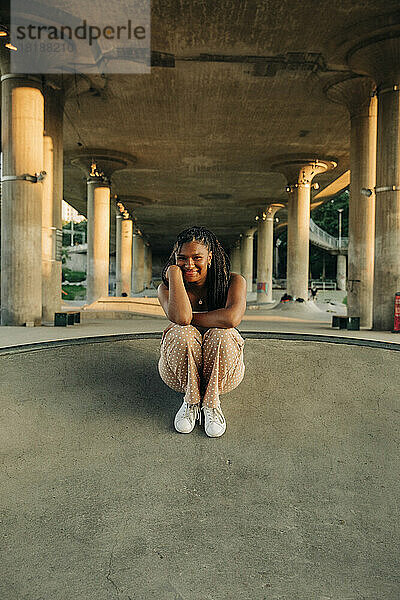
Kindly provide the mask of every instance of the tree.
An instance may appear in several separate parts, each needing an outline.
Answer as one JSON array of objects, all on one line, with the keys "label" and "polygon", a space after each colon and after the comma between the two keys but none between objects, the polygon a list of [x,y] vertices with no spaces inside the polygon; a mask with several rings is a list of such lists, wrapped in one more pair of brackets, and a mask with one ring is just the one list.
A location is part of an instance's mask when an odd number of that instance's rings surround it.
[{"label": "tree", "polygon": [[[78,243],[82,243],[83,241],[87,241],[87,219],[79,222],[73,222],[74,240],[74,244]],[[63,246],[71,246],[71,221],[63,221]]]},{"label": "tree", "polygon": [[341,231],[342,237],[348,237],[348,215],[349,193],[347,189],[337,196],[312,211],[311,217],[318,226],[332,236],[338,237],[339,233],[339,216],[338,209],[343,209],[342,216],[342,229]]}]

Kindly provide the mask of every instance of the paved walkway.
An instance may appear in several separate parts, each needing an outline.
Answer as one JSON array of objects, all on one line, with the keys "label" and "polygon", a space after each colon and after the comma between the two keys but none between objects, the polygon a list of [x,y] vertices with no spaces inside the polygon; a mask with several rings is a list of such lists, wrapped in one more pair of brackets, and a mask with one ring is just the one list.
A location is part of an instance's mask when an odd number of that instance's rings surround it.
[{"label": "paved walkway", "polygon": [[[242,332],[255,332],[296,333],[301,334],[334,336],[381,341],[400,345],[400,334],[365,330],[353,331],[332,329],[331,325],[332,313],[312,311],[305,311],[298,307],[275,309],[268,308],[256,309],[249,307],[238,329]],[[151,316],[143,316],[139,314],[131,314],[129,319],[120,318],[116,319],[101,318],[101,314],[96,313],[96,319],[92,321],[85,321],[80,324],[68,327],[37,327],[33,328],[17,327],[0,327],[0,348],[32,343],[75,338],[136,333],[162,332],[168,322],[166,318],[155,314]],[[84,319],[89,318],[85,313]]]}]

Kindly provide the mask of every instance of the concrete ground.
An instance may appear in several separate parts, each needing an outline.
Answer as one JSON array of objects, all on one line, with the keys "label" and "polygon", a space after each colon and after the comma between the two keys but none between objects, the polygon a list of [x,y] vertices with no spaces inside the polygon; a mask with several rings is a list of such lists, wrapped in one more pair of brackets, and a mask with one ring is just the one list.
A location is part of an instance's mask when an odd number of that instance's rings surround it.
[{"label": "concrete ground", "polygon": [[[282,336],[288,328],[299,336],[333,332],[326,322],[275,314],[268,320],[244,320],[240,329],[253,332],[245,335],[246,378],[237,389],[221,398],[228,429],[221,439],[209,439],[199,424],[191,435],[180,435],[173,430],[173,418],[183,396],[169,389],[157,375],[159,336],[69,345],[68,338],[122,334],[130,331],[161,332],[168,322],[160,318],[138,316],[127,321],[92,322],[68,328],[0,328],[1,452],[1,600],[222,600],[398,600],[400,593],[398,512],[399,482],[398,453],[400,374],[397,336],[382,347],[366,347],[302,339],[261,339],[260,328]],[[22,353],[14,344],[37,342],[34,350]],[[371,337],[371,332],[334,332],[335,337],[354,334]],[[39,344],[45,339],[59,340],[68,345]]]}]

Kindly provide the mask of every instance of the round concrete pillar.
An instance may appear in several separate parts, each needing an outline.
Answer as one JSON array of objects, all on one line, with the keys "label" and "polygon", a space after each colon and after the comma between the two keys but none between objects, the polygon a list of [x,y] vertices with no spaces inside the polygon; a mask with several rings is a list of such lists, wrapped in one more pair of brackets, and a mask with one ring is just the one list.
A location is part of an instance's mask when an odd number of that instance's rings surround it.
[{"label": "round concrete pillar", "polygon": [[287,274],[287,292],[294,297],[299,298],[308,299],[309,257],[309,230],[310,208],[310,187],[306,184],[299,184],[299,186],[291,191],[289,196],[288,211]]},{"label": "round concrete pillar", "polygon": [[348,316],[360,316],[360,326],[367,328],[372,328],[374,261],[375,227],[375,192],[369,198],[361,193],[363,188],[374,190],[376,173],[377,98],[371,96],[375,85],[371,78],[356,76],[335,83],[326,88],[327,97],[335,102],[343,104],[349,109],[351,124],[350,151],[350,168],[351,174],[350,185],[349,218],[348,275],[347,296]]},{"label": "round concrete pillar", "polygon": [[[44,154],[43,165],[47,175],[43,183],[42,214],[42,324],[49,325],[54,324],[54,314],[56,311],[53,305],[53,265],[55,261],[55,228],[53,224],[53,145],[52,138],[46,135],[44,138]],[[58,297],[57,308],[61,308],[61,293],[60,286],[58,286]]]},{"label": "round concrete pillar", "polygon": [[43,183],[20,179],[22,175],[28,174],[33,176],[43,170],[44,99],[38,78],[6,74],[2,78],[2,176],[1,241],[1,325],[41,325],[42,313],[42,203]]},{"label": "round concrete pillar", "polygon": [[239,238],[235,243],[230,252],[231,272],[238,273],[236,274],[241,274],[241,241]]},{"label": "round concrete pillar", "polygon": [[309,263],[309,237],[310,215],[310,200],[311,182],[315,176],[327,170],[335,167],[336,163],[332,161],[311,160],[292,158],[274,163],[272,168],[286,174],[288,181],[287,191],[289,195],[288,206],[287,283],[287,293],[296,298],[308,299]]},{"label": "round concrete pillar", "polygon": [[95,177],[89,178],[87,184],[87,217],[88,221],[87,228],[88,237],[87,262],[87,302],[91,303],[101,297],[108,296],[109,268],[109,243],[110,209],[110,188],[105,181],[100,178]]},{"label": "round concrete pillar", "polygon": [[42,324],[47,325],[54,325],[54,313],[61,311],[62,259],[62,209],[63,187],[63,111],[64,99],[63,92],[45,88],[45,128],[44,149],[44,169],[47,174],[43,184],[42,221],[42,256],[43,264],[42,275],[43,279],[42,286]]},{"label": "round concrete pillar", "polygon": [[145,258],[144,256],[145,264],[145,288],[149,288],[151,287],[152,275],[152,250],[151,246],[147,243],[145,245]]},{"label": "round concrete pillar", "polygon": [[132,220],[123,218],[122,215],[117,215],[116,218],[116,296],[120,296],[125,292],[129,297],[131,290],[132,255],[132,247],[133,225]]},{"label": "round concrete pillar", "polygon": [[346,290],[347,276],[347,270],[346,255],[338,254],[337,257],[337,279],[336,277],[337,285],[338,290]]},{"label": "round concrete pillar", "polygon": [[122,290],[121,262],[121,253],[122,221],[123,217],[119,212],[116,216],[115,244],[116,250],[115,274],[116,279],[115,296],[117,297],[121,296]]},{"label": "round concrete pillar", "polygon": [[252,293],[253,273],[253,252],[254,234],[257,228],[251,228],[245,233],[241,239],[241,272],[242,276],[246,279],[247,289],[247,293]]},{"label": "round concrete pillar", "polygon": [[141,235],[136,232],[133,235],[133,245],[132,250],[133,254],[132,259],[132,294],[136,294],[142,292],[144,289],[144,267],[145,269],[144,260],[144,241]]},{"label": "round concrete pillar", "polygon": [[370,75],[377,85],[378,97],[377,149],[376,179],[375,242],[374,285],[373,300],[373,328],[377,330],[392,330],[394,320],[394,294],[400,290],[400,118],[400,33],[392,27],[394,22],[387,19],[387,35],[382,35],[383,27],[377,37],[372,29],[366,30],[365,38],[353,49],[348,52],[347,57],[348,63],[353,69]]},{"label": "round concrete pillar", "polygon": [[257,303],[265,303],[272,302],[272,288],[273,266],[273,231],[275,213],[285,205],[282,204],[273,204],[268,207],[265,212],[263,212],[258,221],[257,240]]},{"label": "round concrete pillar", "polygon": [[378,101],[377,167],[376,172],[376,213],[374,292],[373,327],[378,330],[389,330],[393,329],[394,301],[395,293],[400,290],[400,141],[400,82],[395,89],[386,89],[379,92]]}]

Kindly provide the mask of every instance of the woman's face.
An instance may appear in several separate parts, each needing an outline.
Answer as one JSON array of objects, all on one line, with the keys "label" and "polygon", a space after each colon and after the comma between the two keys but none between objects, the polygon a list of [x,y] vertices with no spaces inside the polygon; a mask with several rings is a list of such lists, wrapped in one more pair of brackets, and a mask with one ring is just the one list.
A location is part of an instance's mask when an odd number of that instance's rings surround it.
[{"label": "woman's face", "polygon": [[183,244],[176,254],[176,264],[182,269],[184,282],[200,284],[205,283],[207,276],[207,267],[211,264],[212,254],[204,245],[196,241],[192,241]]}]

